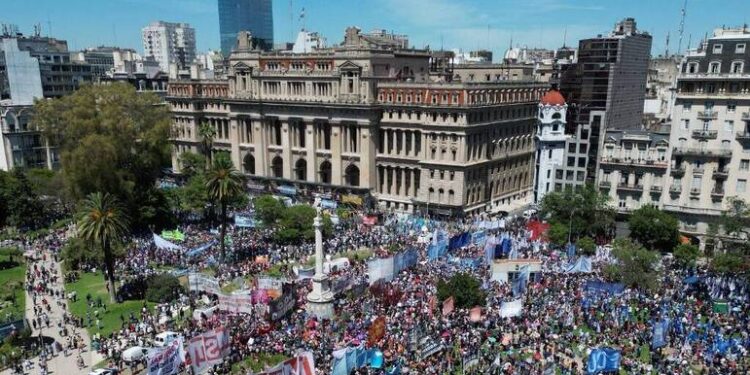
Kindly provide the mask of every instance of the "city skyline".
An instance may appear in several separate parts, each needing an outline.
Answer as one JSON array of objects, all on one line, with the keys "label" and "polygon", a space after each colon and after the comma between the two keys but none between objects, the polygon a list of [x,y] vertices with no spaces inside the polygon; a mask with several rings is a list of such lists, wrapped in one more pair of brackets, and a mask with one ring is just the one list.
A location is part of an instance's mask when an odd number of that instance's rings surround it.
[{"label": "city skyline", "polygon": [[[638,0],[622,3],[581,0],[531,0],[518,3],[509,1],[465,0],[461,1],[431,0],[429,6],[418,0],[362,0],[356,8],[338,0],[333,0],[323,4],[313,1],[293,0],[290,13],[289,2],[275,2],[274,7],[274,31],[276,42],[291,41],[303,24],[308,30],[320,32],[328,38],[329,44],[341,42],[346,26],[357,26],[366,31],[377,28],[408,35],[412,46],[463,50],[486,49],[493,51],[495,62],[500,59],[512,40],[515,46],[554,48],[562,45],[577,46],[578,40],[608,33],[614,23],[625,17],[635,17],[640,29],[651,33],[654,39],[652,56],[664,54],[666,35],[670,33],[670,53],[677,51],[680,16],[683,0],[652,2]],[[135,49],[141,53],[140,29],[152,21],[185,22],[195,27],[198,51],[219,50],[220,44],[217,0],[162,0],[155,2],[144,0],[125,0],[91,3],[81,0],[65,1],[37,0],[38,7],[29,7],[27,1],[9,0],[5,4],[6,11],[0,22],[17,25],[23,34],[31,34],[34,24],[41,24],[42,34],[68,40],[71,49],[75,50],[102,45],[112,45]],[[692,46],[716,27],[743,25],[750,4],[740,0],[724,1],[719,9],[714,2],[691,0],[688,5],[682,49],[686,48],[690,40]],[[83,23],[79,16],[83,6],[91,16]],[[700,14],[712,14],[712,17],[699,17]],[[303,7],[305,18],[300,19]]]}]

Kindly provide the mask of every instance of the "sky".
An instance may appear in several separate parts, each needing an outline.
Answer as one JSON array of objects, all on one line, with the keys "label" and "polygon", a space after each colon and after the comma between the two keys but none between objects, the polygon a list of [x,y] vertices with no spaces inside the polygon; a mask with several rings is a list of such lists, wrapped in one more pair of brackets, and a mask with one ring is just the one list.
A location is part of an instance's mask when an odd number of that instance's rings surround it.
[{"label": "sky", "polygon": [[[322,33],[330,43],[341,43],[346,26],[358,26],[364,31],[382,29],[408,35],[413,46],[464,50],[487,49],[494,51],[494,60],[498,61],[513,39],[514,46],[555,48],[564,44],[576,46],[578,40],[608,33],[616,22],[626,17],[635,17],[639,28],[654,35],[652,56],[665,53],[667,32],[670,34],[669,52],[676,52],[678,44],[678,33],[684,0],[291,0],[274,0],[274,33],[276,42],[291,41],[301,27]],[[35,24],[41,24],[42,34],[68,40],[70,49],[74,50],[101,45],[112,45],[142,50],[140,29],[154,20],[190,23],[196,30],[198,52],[219,48],[219,29],[217,0],[1,0],[0,23],[17,25],[22,33],[31,34]],[[688,0],[682,47],[684,51],[690,38],[693,47],[705,34],[720,26],[742,26],[750,15],[750,0]],[[305,11],[304,22],[299,16],[303,7]]]}]

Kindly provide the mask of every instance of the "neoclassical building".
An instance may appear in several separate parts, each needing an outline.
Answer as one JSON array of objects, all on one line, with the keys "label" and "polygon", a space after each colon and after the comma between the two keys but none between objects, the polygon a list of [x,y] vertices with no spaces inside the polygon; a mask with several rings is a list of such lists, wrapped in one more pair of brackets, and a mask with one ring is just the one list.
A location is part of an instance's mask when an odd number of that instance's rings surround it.
[{"label": "neoclassical building", "polygon": [[253,46],[249,33],[239,33],[237,49],[230,56],[228,78],[222,81],[170,80],[167,99],[172,113],[173,129],[173,169],[178,173],[181,167],[180,155],[187,151],[198,152],[201,139],[197,128],[204,121],[215,128],[214,151],[227,151],[236,166],[254,182],[324,192],[341,192],[373,196],[382,207],[403,211],[428,210],[434,214],[449,215],[504,210],[530,198],[533,176],[533,135],[536,124],[536,106],[547,85],[526,81],[503,81],[487,83],[441,83],[430,81],[429,50],[407,49],[393,40],[362,34],[359,29],[350,27],[341,45],[307,53],[265,52]]}]

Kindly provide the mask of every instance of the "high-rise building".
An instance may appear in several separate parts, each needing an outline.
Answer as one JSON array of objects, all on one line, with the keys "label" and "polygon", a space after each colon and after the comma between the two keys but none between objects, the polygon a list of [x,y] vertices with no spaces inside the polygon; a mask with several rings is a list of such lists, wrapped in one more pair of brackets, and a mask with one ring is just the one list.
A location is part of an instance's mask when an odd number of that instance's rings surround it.
[{"label": "high-rise building", "polygon": [[[608,129],[641,129],[652,38],[649,34],[638,32],[634,18],[627,18],[616,24],[612,32],[607,36],[586,39],[579,41],[578,58],[574,73],[575,77],[561,77],[561,90],[572,106],[572,121],[578,124],[592,124],[590,116],[592,111],[605,111],[602,126]],[[592,181],[596,174],[596,162],[598,153],[599,137],[603,130],[597,125],[591,128],[590,141],[593,147],[589,148],[589,159],[592,163],[587,168],[587,180]]]},{"label": "high-rise building", "polygon": [[429,51],[407,48],[404,36],[362,34],[358,28],[350,27],[341,45],[299,53],[264,52],[254,46],[247,33],[240,33],[238,46],[230,56],[227,80],[170,80],[168,97],[173,123],[173,168],[179,173],[182,153],[198,151],[201,143],[198,126],[204,122],[215,128],[214,152],[228,152],[235,166],[247,175],[253,186],[263,185],[287,195],[301,191],[327,193],[339,196],[350,194],[374,198],[381,207],[402,211],[427,211],[435,215],[463,215],[471,213],[509,211],[531,201],[534,148],[532,138],[536,124],[538,101],[547,86],[531,81],[435,82],[429,72],[431,55]]},{"label": "high-rise building", "polygon": [[218,8],[219,18],[221,51],[224,56],[229,56],[235,46],[239,31],[249,31],[262,50],[269,50],[273,48],[274,44],[273,13],[272,0],[218,0]]},{"label": "high-rise building", "polygon": [[173,23],[161,21],[157,21],[150,24],[142,29],[142,35],[144,51],[144,57],[152,57],[158,62],[162,71],[169,72],[172,64],[176,65],[178,69],[186,68],[192,63],[196,56],[196,48],[195,31],[189,24],[183,23]]},{"label": "high-rise building", "polygon": [[564,156],[567,137],[565,133],[565,124],[567,105],[564,98],[557,89],[552,89],[543,96],[538,107],[538,125],[536,133],[536,149],[534,183],[534,203],[539,203],[547,193],[554,190],[554,170],[564,165],[565,161]]},{"label": "high-rise building", "polygon": [[672,148],[669,181],[669,193],[664,199],[664,209],[677,215],[681,222],[681,231],[701,238],[707,233],[709,223],[716,223],[728,206],[729,199],[735,197],[750,200],[750,96],[750,31],[743,27],[734,29],[716,29],[712,37],[701,43],[697,49],[689,51],[683,59],[677,79],[677,88],[670,138]]}]

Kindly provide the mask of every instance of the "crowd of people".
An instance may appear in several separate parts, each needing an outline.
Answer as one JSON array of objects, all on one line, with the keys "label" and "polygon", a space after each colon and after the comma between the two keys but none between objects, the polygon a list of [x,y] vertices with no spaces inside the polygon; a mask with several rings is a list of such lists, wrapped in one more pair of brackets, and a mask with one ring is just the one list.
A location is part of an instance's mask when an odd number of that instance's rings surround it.
[{"label": "crowd of people", "polygon": [[[354,211],[351,219],[342,219],[333,235],[323,241],[326,254],[344,254],[367,248],[373,258],[392,256],[396,252],[414,248],[419,254],[417,263],[393,276],[393,280],[369,281],[368,263],[360,258],[328,275],[333,279],[346,278],[349,286],[336,297],[334,320],[319,320],[305,310],[305,297],[311,289],[311,282],[296,276],[293,265],[306,265],[314,252],[314,244],[282,245],[271,241],[273,228],[233,228],[230,232],[230,261],[220,263],[217,245],[188,256],[189,250],[217,240],[218,236],[209,227],[194,224],[180,228],[185,237],[181,250],[157,248],[151,236],[130,239],[126,255],[116,265],[120,279],[143,278],[166,268],[194,273],[210,267],[223,286],[239,278],[251,281],[279,264],[280,278],[292,283],[297,301],[289,314],[273,322],[267,314],[240,314],[215,309],[210,316],[193,316],[190,312],[218,304],[216,296],[208,292],[183,292],[177,300],[150,308],[145,303],[139,314],[120,317],[121,327],[108,336],[92,336],[96,348],[109,359],[112,367],[144,368],[145,361],[125,363],[121,352],[133,346],[149,347],[157,333],[172,329],[186,340],[221,325],[230,331],[230,350],[223,363],[213,367],[209,373],[227,373],[233,364],[239,364],[240,373],[251,373],[250,363],[265,369],[274,365],[266,358],[291,357],[301,350],[313,352],[317,374],[332,374],[336,351],[346,348],[365,347],[381,351],[385,364],[379,370],[367,366],[352,370],[356,374],[383,374],[396,367],[401,373],[424,374],[446,374],[459,369],[469,373],[536,374],[585,374],[589,353],[597,347],[616,348],[621,354],[620,368],[630,374],[738,374],[750,371],[747,352],[750,347],[750,290],[744,280],[711,274],[705,269],[685,270],[663,259],[657,293],[628,288],[617,292],[592,292],[587,286],[588,281],[605,279],[600,268],[614,259],[600,246],[591,273],[565,273],[568,264],[574,261],[565,250],[553,248],[528,229],[524,217],[504,220],[501,227],[481,230],[490,238],[508,238],[512,241],[511,258],[541,260],[543,270],[533,278],[520,296],[509,283],[494,280],[484,244],[472,242],[438,259],[431,259],[428,248],[437,229],[450,234],[479,231],[480,218],[440,221],[385,213],[380,225],[366,225]],[[437,295],[437,283],[459,272],[467,272],[480,281],[487,300],[478,320],[466,307],[444,311]],[[38,320],[32,324],[49,325],[44,316],[45,303],[66,303],[59,290],[45,288],[46,278],[62,276],[30,269]],[[653,346],[653,326],[664,318],[670,320],[665,345]],[[501,318],[502,305],[519,298],[524,302],[520,316]],[[92,320],[69,316],[60,325],[64,328],[92,327]],[[53,236],[32,246],[45,246],[56,255],[64,242]],[[715,311],[712,301],[726,299],[731,307],[726,311]],[[384,332],[373,337],[373,325],[384,318]],[[74,350],[79,343],[74,338],[64,344],[64,350]],[[454,259],[476,259],[476,264],[468,266]]]}]

